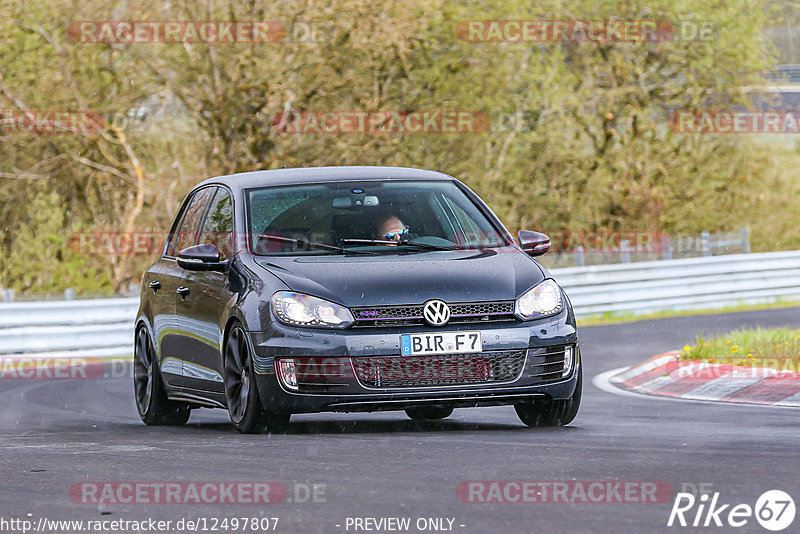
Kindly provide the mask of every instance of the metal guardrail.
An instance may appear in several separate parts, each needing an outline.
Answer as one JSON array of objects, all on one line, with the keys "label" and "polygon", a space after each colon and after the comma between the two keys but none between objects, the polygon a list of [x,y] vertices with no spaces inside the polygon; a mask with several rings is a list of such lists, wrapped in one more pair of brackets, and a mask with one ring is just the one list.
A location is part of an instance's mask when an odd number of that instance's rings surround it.
[{"label": "metal guardrail", "polygon": [[139,298],[112,298],[106,299],[29,302],[19,302],[0,304],[0,355],[21,354],[39,358],[75,357],[94,358],[129,357],[133,352],[134,320],[139,303]]},{"label": "metal guardrail", "polygon": [[774,66],[768,74],[768,77],[774,82],[785,84],[795,85],[800,84],[800,65],[796,64],[780,64]]},{"label": "metal guardrail", "polygon": [[781,300],[800,300],[800,251],[732,255],[560,269],[552,271],[556,279],[566,290],[574,306],[578,317],[586,317],[604,314],[645,314],[660,311],[675,311],[709,309],[746,304],[772,303]]},{"label": "metal guardrail", "polygon": [[[608,314],[644,314],[658,311],[707,309],[744,304],[754,304],[800,300],[800,251],[746,254],[556,269],[551,272],[568,293],[579,318]],[[45,358],[62,357],[130,357],[133,351],[133,321],[138,305],[138,298],[8,303],[0,305],[0,356],[16,354]]]},{"label": "metal guardrail", "polygon": [[[598,265],[679,259],[693,257],[723,255],[742,253],[750,253],[750,231],[746,226],[737,231],[720,233],[704,231],[697,235],[691,236],[671,237],[665,233],[655,232],[631,232],[634,243],[625,238],[626,232],[557,232],[549,234],[554,241],[550,254],[541,258],[541,262],[550,269],[558,269],[577,266]],[[559,246],[575,241],[575,246],[565,250],[559,250]],[[605,242],[610,237],[610,243]],[[638,238],[643,241],[637,243]]]}]

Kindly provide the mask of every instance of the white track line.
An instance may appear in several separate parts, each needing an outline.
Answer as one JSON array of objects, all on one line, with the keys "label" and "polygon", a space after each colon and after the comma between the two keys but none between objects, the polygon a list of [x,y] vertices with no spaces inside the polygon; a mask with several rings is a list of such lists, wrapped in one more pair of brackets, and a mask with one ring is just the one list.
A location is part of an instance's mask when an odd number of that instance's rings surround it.
[{"label": "white track line", "polygon": [[660,376],[654,379],[644,383],[638,385],[631,388],[636,391],[642,393],[648,393],[654,390],[659,389],[663,387],[672,383],[676,382],[676,379],[669,375],[665,376]]},{"label": "white track line", "polygon": [[710,405],[721,405],[751,408],[767,408],[790,409],[796,409],[800,406],[792,406],[777,404],[749,404],[745,403],[688,399],[679,397],[661,396],[644,394],[617,387],[609,380],[613,376],[631,368],[626,366],[601,373],[593,377],[592,381],[593,385],[602,391],[620,396],[647,399],[654,401],[664,401],[686,403],[694,403]]},{"label": "white track line", "polygon": [[615,378],[615,382],[623,382],[641,375],[665,364],[674,361],[677,353],[667,353],[644,364],[628,368],[624,368],[629,370]]},{"label": "white track line", "polygon": [[781,406],[794,407],[800,407],[800,393],[797,393],[780,401],[776,404]]}]

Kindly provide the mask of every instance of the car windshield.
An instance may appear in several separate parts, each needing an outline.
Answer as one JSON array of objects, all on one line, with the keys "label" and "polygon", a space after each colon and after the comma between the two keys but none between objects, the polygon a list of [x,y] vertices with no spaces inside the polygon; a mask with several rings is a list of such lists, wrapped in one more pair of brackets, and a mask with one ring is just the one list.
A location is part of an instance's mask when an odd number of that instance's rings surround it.
[{"label": "car windshield", "polygon": [[506,241],[488,218],[455,183],[443,181],[378,181],[374,182],[354,181],[252,189],[247,192],[249,230],[254,253],[261,255],[313,255],[368,251],[373,253],[420,252],[443,250],[487,248],[506,245]]}]

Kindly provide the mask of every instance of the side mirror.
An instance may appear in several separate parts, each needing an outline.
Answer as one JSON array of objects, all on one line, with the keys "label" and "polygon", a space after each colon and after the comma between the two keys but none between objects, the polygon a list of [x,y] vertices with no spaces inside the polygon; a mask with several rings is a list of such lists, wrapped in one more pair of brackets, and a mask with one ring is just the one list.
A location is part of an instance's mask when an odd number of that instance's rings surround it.
[{"label": "side mirror", "polygon": [[551,245],[551,241],[550,237],[543,233],[525,230],[520,230],[518,233],[518,240],[521,247],[524,252],[531,256],[539,256],[547,253]]},{"label": "side mirror", "polygon": [[220,261],[220,253],[216,246],[212,244],[201,244],[186,248],[180,251],[177,258],[178,265],[185,269],[195,271],[224,271],[227,267],[228,261]]}]

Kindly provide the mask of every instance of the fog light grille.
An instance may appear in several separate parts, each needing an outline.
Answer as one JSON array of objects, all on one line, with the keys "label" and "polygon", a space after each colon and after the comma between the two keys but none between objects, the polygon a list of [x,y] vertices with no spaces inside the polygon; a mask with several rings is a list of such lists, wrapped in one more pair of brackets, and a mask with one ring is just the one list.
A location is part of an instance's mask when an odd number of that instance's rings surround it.
[{"label": "fog light grille", "polygon": [[566,346],[546,347],[531,349],[528,350],[528,364],[529,372],[528,377],[533,378],[535,383],[544,383],[557,381],[568,375],[571,371],[573,357],[575,349],[571,344]]}]

